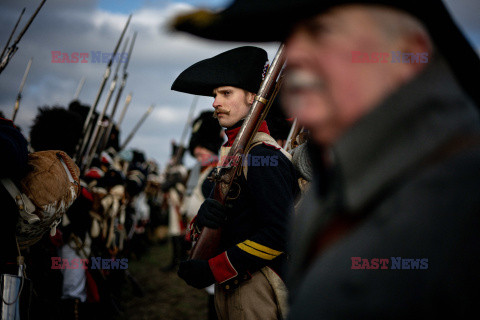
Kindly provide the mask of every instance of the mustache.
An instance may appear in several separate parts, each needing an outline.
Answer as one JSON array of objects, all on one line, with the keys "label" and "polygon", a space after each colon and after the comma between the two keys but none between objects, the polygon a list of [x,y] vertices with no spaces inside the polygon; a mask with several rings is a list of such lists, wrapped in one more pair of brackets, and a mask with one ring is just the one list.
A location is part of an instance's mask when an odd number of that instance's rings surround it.
[{"label": "mustache", "polygon": [[295,92],[295,91],[304,89],[323,90],[325,87],[325,83],[323,79],[311,73],[300,70],[293,70],[288,72],[286,78],[284,86],[285,91],[290,92]]},{"label": "mustache", "polygon": [[218,108],[214,111],[213,118],[217,119],[218,117],[218,113],[222,113],[228,115],[230,114],[230,111],[225,109]]}]

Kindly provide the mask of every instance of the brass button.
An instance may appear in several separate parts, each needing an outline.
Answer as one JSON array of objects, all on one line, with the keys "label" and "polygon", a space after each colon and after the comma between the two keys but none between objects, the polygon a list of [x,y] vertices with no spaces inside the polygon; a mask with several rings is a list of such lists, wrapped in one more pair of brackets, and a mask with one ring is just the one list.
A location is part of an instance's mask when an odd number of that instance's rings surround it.
[{"label": "brass button", "polygon": [[225,287],[226,290],[229,290],[230,288],[229,284],[228,286],[227,284]]},{"label": "brass button", "polygon": [[24,206],[23,205],[19,205],[19,209],[22,210],[24,210]]},{"label": "brass button", "polygon": [[16,200],[20,200],[21,198],[20,194],[19,196],[18,194],[16,197]]},{"label": "brass button", "polygon": [[236,286],[238,284],[238,280],[235,280],[234,283]]}]

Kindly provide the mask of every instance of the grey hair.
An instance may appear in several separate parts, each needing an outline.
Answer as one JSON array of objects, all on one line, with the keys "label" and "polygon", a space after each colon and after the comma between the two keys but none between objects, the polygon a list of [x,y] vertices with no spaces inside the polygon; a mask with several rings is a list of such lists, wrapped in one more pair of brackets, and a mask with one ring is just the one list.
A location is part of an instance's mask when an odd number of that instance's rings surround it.
[{"label": "grey hair", "polygon": [[414,34],[422,34],[427,40],[427,45],[430,53],[434,53],[434,45],[431,39],[431,37],[426,27],[419,19],[404,11],[392,8],[387,6],[369,5],[367,11],[370,16],[381,28],[387,40],[391,40],[394,41],[401,37],[408,36]]}]

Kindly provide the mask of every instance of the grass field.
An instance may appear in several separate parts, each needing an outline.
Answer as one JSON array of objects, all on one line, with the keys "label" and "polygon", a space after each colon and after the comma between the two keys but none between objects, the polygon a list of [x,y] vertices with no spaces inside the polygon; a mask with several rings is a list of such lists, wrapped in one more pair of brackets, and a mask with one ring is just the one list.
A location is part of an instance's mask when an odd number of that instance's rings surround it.
[{"label": "grass field", "polygon": [[129,261],[128,268],[129,272],[134,276],[142,288],[145,294],[142,298],[134,295],[131,286],[127,286],[121,293],[121,302],[123,310],[123,314],[117,319],[124,320],[156,319],[163,320],[184,320],[191,319],[200,320],[207,319],[207,311],[208,295],[205,290],[198,290],[185,284],[185,282],[177,276],[176,271],[170,272],[161,271],[161,267],[168,265],[170,261],[170,244],[159,244],[151,246],[145,254],[137,261]]}]

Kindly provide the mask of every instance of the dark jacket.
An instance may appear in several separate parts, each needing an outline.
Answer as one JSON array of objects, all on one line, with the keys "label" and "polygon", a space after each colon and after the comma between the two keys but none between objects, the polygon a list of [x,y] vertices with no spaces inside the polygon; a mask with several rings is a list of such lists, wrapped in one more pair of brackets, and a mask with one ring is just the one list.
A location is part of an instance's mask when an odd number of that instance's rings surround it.
[{"label": "dark jacket", "polygon": [[[480,274],[477,269],[480,262],[480,127],[478,110],[460,89],[441,57],[433,60],[423,73],[388,98],[379,106],[355,124],[332,148],[334,165],[305,199],[303,208],[297,214],[292,233],[292,258],[288,279],[291,301],[290,319],[390,319],[450,317],[463,319],[468,312],[475,311],[479,296]],[[476,136],[476,142],[460,146],[460,142]],[[316,161],[317,169],[322,166]]]},{"label": "dark jacket", "polygon": [[[14,180],[18,180],[26,174],[28,170],[27,162],[28,158],[27,142],[19,130],[14,125],[12,121],[6,119],[0,118],[0,148],[1,152],[0,161],[0,178],[10,178]],[[16,274],[17,269],[16,264],[17,250],[15,238],[15,233],[19,212],[18,208],[14,200],[0,182],[0,197],[2,221],[0,225],[0,242],[3,246],[0,250],[0,273],[9,273]]]},{"label": "dark jacket", "polygon": [[[249,273],[251,274],[268,265],[282,277],[283,267],[286,257],[286,250],[288,235],[287,227],[293,211],[294,201],[298,191],[298,184],[295,170],[290,160],[275,147],[263,144],[251,148],[246,179],[242,173],[238,182],[240,186],[240,196],[229,203],[228,216],[227,222],[222,231],[220,249],[225,252],[210,260],[210,265],[217,281],[221,283]],[[235,136],[231,129],[226,131],[229,141],[233,142]],[[268,133],[268,129],[265,124],[261,128]]]}]

